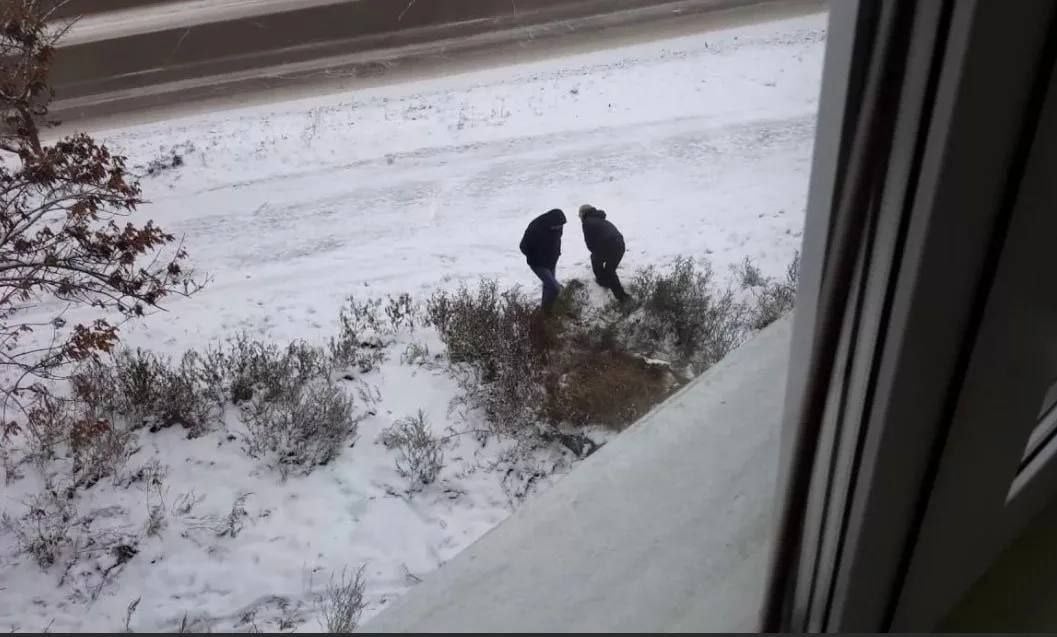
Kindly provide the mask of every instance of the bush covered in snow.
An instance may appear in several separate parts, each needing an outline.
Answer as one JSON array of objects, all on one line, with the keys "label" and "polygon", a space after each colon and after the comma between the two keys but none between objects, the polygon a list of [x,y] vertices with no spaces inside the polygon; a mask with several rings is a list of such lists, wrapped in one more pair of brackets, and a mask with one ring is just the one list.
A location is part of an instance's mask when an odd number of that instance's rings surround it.
[{"label": "bush covered in snow", "polygon": [[274,344],[253,339],[243,333],[231,340],[224,358],[226,374],[221,381],[227,389],[229,399],[232,403],[239,404],[253,400],[266,402],[276,400],[295,391],[313,379],[330,377],[334,363],[324,349],[299,341],[292,342],[284,349]]},{"label": "bush covered in snow", "polygon": [[103,431],[91,440],[106,440],[114,430],[108,423],[125,423],[132,430],[145,426],[154,431],[179,423],[194,437],[223,425],[227,404],[239,406],[245,430],[246,449],[253,457],[266,458],[286,475],[296,467],[298,472],[311,471],[311,467],[331,461],[355,434],[357,422],[353,401],[334,381],[332,371],[335,363],[326,349],[295,340],[284,348],[240,334],[218,347],[212,347],[201,353],[190,349],[176,363],[144,350],[121,350],[109,361],[91,359],[76,370],[71,379],[74,395]]},{"label": "bush covered in snow", "polygon": [[416,325],[419,310],[411,296],[405,293],[394,297],[378,298],[362,300],[355,297],[348,298],[339,315],[339,334],[329,342],[330,355],[337,366],[355,368],[361,373],[368,373],[378,367],[387,357],[387,349],[393,343],[395,334],[402,330],[413,331]]},{"label": "bush covered in snow", "polygon": [[132,435],[122,424],[99,418],[83,403],[45,395],[36,402],[27,414],[24,427],[28,444],[25,448],[26,458],[43,469],[51,462],[60,458],[67,458],[68,477],[75,486],[90,488],[103,478],[114,476],[132,453]]},{"label": "bush covered in snow", "polygon": [[698,266],[690,258],[678,258],[666,269],[648,267],[637,272],[629,287],[630,294],[640,302],[638,310],[624,317],[621,323],[621,331],[629,349],[652,356],[668,357],[677,366],[692,366],[695,373],[699,373],[722,358],[740,342],[745,332],[745,308],[735,298],[732,291],[717,289],[710,265]]},{"label": "bush covered in snow", "polygon": [[20,550],[32,556],[41,568],[47,568],[56,562],[62,552],[72,541],[72,531],[77,521],[77,511],[71,494],[66,490],[49,484],[43,491],[25,502],[25,512],[16,518],[5,511],[0,518],[0,528],[14,535]]},{"label": "bush covered in snow", "polygon": [[141,537],[113,519],[116,509],[112,506],[81,512],[78,507],[77,486],[66,482],[47,480],[40,491],[24,500],[21,513],[13,514],[6,510],[0,517],[0,531],[13,535],[20,551],[32,557],[41,568],[47,570],[57,566],[58,583],[60,587],[69,582],[86,600],[95,600],[107,585],[113,581],[130,561],[138,554]]},{"label": "bush covered in snow", "polygon": [[222,408],[217,381],[223,374],[215,358],[189,351],[176,363],[148,351],[137,349],[119,351],[108,364],[99,359],[91,359],[77,369],[72,376],[72,388],[75,395],[97,418],[111,420],[124,419],[131,429],[147,427],[154,431],[178,424],[187,429],[191,437],[197,437],[221,424]]},{"label": "bush covered in snow", "polygon": [[741,287],[751,293],[753,299],[749,306],[748,325],[753,329],[762,329],[793,309],[795,303],[799,280],[800,256],[798,252],[787,268],[785,279],[779,280],[767,277],[747,258],[738,271]]},{"label": "bush covered in snow", "polygon": [[423,411],[419,410],[417,415],[399,419],[381,433],[380,440],[386,448],[394,449],[399,453],[395,464],[398,472],[409,481],[410,491],[415,491],[434,482],[443,466],[443,440],[433,434]]},{"label": "bush covered in snow", "polygon": [[460,384],[473,405],[483,409],[493,427],[500,432],[518,431],[537,421],[544,404],[545,333],[547,328],[535,305],[527,300],[517,288],[500,291],[497,281],[486,279],[480,282],[476,290],[463,286],[454,292],[442,291],[435,293],[426,304],[427,321],[435,327],[446,346],[449,360],[455,365]]},{"label": "bush covered in snow", "polygon": [[339,317],[339,334],[330,341],[330,353],[334,361],[340,366],[358,368],[360,372],[366,373],[376,368],[385,358],[384,347],[385,326],[381,313],[382,303],[381,299],[370,299],[363,301],[350,297],[341,311]]},{"label": "bush covered in snow", "polygon": [[366,582],[364,576],[365,565],[350,574],[347,569],[342,571],[338,578],[332,578],[326,589],[316,598],[322,620],[321,624],[327,633],[336,634],[349,634],[355,630],[365,607],[364,592]]},{"label": "bush covered in snow", "polygon": [[316,466],[326,464],[335,458],[356,434],[358,422],[354,408],[353,400],[331,381],[322,378],[301,384],[293,384],[278,395],[253,399],[242,410],[246,431],[246,450],[253,457],[266,459],[281,472],[284,477],[293,472],[308,473]]}]

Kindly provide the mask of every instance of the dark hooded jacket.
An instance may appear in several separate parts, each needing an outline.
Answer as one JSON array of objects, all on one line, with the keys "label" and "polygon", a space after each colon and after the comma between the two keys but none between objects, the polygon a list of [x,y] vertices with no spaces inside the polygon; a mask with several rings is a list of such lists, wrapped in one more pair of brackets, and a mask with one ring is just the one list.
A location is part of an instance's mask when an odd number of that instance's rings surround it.
[{"label": "dark hooded jacket", "polygon": [[561,252],[562,227],[566,222],[566,217],[561,209],[553,209],[535,218],[528,226],[520,243],[520,250],[525,256],[530,267],[541,267],[554,270]]},{"label": "dark hooded jacket", "polygon": [[594,255],[603,256],[619,251],[623,252],[624,244],[624,238],[613,223],[607,220],[605,211],[597,209],[591,209],[584,212],[582,218],[583,233],[588,250]]}]

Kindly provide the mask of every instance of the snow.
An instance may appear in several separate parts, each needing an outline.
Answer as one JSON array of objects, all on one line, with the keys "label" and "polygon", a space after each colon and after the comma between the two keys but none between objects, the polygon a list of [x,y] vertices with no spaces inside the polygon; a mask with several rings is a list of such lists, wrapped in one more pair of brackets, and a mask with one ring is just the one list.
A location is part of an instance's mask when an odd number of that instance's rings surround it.
[{"label": "snow", "polygon": [[544,494],[526,503],[507,521],[363,627],[367,632],[526,633],[580,632],[653,634],[675,632],[749,633],[757,631],[772,537],[781,419],[792,321],[787,317],[770,326],[579,465],[576,470]]},{"label": "snow", "polygon": [[[814,15],[503,68],[210,114],[96,134],[139,166],[177,149],[185,164],[144,179],[144,214],[183,239],[197,268],[213,277],[208,287],[194,298],[170,300],[166,312],[122,328],[123,342],[172,355],[242,330],[280,342],[300,338],[319,343],[335,333],[337,312],[347,295],[427,294],[439,287],[488,277],[534,289],[539,285],[516,249],[525,223],[555,205],[572,212],[584,201],[605,209],[627,238],[624,271],[686,255],[710,261],[718,274],[750,256],[766,274],[781,275],[800,243],[825,33],[824,15]],[[136,466],[155,459],[169,468],[162,489],[100,484],[79,496],[79,511],[102,511],[95,523],[139,529],[152,502],[171,508],[182,493],[205,496],[190,514],[172,515],[165,531],[140,543],[140,552],[101,588],[98,572],[76,572],[59,586],[59,567],[44,571],[16,552],[10,535],[0,535],[0,628],[114,631],[123,627],[128,603],[141,599],[129,625],[136,630],[175,630],[186,616],[214,629],[319,629],[312,596],[337,572],[367,563],[369,617],[511,514],[527,475],[545,474],[533,492],[543,490],[571,467],[572,458],[555,450],[539,450],[519,464],[510,481],[496,464],[508,444],[455,435],[440,482],[409,498],[393,466],[393,455],[375,441],[383,427],[422,408],[437,431],[465,425],[449,407],[457,386],[443,370],[399,364],[399,352],[411,341],[442,350],[432,333],[402,334],[389,363],[365,379],[381,392],[375,415],[362,422],[358,440],[339,460],[308,475],[281,481],[221,434],[188,442],[176,430],[142,436]],[[588,254],[573,223],[566,232],[558,277],[590,277]],[[247,493],[245,526],[237,537],[218,537],[201,522],[226,515],[242,493]],[[14,512],[41,484],[33,469],[24,468],[25,478],[5,484],[0,506]],[[71,312],[68,322],[90,315]]]}]

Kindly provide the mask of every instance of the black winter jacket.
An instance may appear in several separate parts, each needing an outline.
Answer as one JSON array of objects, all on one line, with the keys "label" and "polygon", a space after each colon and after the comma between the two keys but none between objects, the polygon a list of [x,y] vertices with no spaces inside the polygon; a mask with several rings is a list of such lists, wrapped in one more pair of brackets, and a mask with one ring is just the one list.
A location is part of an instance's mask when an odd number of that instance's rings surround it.
[{"label": "black winter jacket", "polygon": [[525,256],[530,267],[541,267],[554,270],[561,252],[562,227],[566,222],[566,217],[561,209],[553,209],[535,218],[528,226],[520,243],[520,250]]},{"label": "black winter jacket", "polygon": [[606,255],[624,247],[624,238],[615,225],[606,219],[606,215],[603,210],[593,209],[583,213],[582,222],[584,238],[588,249],[592,254],[600,255]]}]

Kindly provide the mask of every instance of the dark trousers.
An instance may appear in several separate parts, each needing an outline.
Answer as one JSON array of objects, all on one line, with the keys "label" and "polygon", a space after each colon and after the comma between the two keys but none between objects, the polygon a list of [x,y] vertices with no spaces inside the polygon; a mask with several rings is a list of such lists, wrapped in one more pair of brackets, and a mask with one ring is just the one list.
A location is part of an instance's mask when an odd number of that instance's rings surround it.
[{"label": "dark trousers", "polygon": [[624,290],[617,274],[617,269],[626,250],[622,243],[591,254],[591,262],[596,280],[601,286],[612,291],[617,300],[623,301],[628,296]]},{"label": "dark trousers", "polygon": [[532,266],[533,271],[542,283],[542,308],[546,311],[551,309],[561,290],[561,286],[556,278],[554,270],[541,267]]}]

